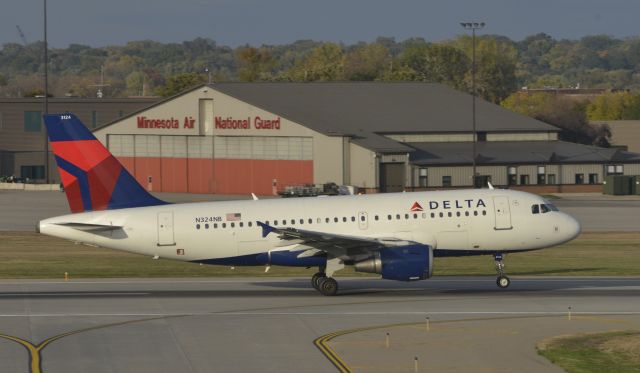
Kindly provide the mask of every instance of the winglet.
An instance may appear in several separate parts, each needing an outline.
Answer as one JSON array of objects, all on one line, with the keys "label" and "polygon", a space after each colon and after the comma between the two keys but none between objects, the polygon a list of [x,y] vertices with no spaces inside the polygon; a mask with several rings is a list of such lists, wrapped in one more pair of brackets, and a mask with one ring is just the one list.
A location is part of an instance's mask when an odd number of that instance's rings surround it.
[{"label": "winglet", "polygon": [[259,198],[253,193],[251,193],[252,199],[255,200],[259,200]]},{"label": "winglet", "polygon": [[494,190],[494,188],[492,184],[490,183],[492,182],[488,182],[487,181],[488,187],[490,190]]},{"label": "winglet", "polygon": [[276,229],[276,228],[266,224],[259,221],[257,223],[262,229],[262,237],[264,238],[270,233],[274,232]]}]

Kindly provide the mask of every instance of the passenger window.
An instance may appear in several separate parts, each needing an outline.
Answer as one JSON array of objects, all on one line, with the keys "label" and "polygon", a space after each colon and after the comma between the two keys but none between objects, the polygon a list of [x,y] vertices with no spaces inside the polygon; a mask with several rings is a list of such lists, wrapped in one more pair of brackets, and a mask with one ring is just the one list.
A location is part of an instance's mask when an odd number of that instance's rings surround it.
[{"label": "passenger window", "polygon": [[205,224],[205,229],[209,229],[209,224]]},{"label": "passenger window", "polygon": [[276,226],[278,225],[278,221],[276,220],[274,220],[273,225]]},{"label": "passenger window", "polygon": [[439,215],[440,219],[441,218],[444,216],[443,212],[440,212]]},{"label": "passenger window", "polygon": [[409,219],[409,214],[405,214],[405,219]]},{"label": "passenger window", "polygon": [[222,228],[226,228],[226,223],[222,223]]},{"label": "passenger window", "polygon": [[352,216],[351,219],[352,222],[356,222],[354,221],[356,220],[354,216]]},{"label": "passenger window", "polygon": [[[233,223],[230,223],[231,228],[234,228],[235,227],[235,223],[231,222]],[[269,224],[267,221],[267,226]]]},{"label": "passenger window", "polygon": [[482,215],[486,215],[486,210],[483,210],[482,213]]},{"label": "passenger window", "polygon": [[469,217],[468,216],[470,215],[469,212],[470,211],[465,211],[465,216]]},{"label": "passenger window", "polygon": [[474,211],[473,214],[474,216],[478,216],[478,211]]},{"label": "passenger window", "polygon": [[378,221],[379,220],[379,216],[377,215],[375,215],[375,220]]},{"label": "passenger window", "polygon": [[201,225],[200,227],[200,224],[197,224],[196,227],[196,229],[200,229]]},{"label": "passenger window", "polygon": [[432,212],[430,216],[432,217],[430,218],[435,218],[435,213]]},{"label": "passenger window", "polygon": [[304,219],[299,219],[300,224],[304,224]]},{"label": "passenger window", "polygon": [[295,220],[293,219],[291,219],[291,224],[294,225],[295,224]]},{"label": "passenger window", "polygon": [[240,222],[239,225],[239,227],[243,227],[243,222]]},{"label": "passenger window", "polygon": [[541,204],[540,207],[542,213],[546,213],[550,211],[550,210],[546,204]]},{"label": "passenger window", "polygon": [[364,215],[360,217],[360,220],[364,222],[365,220],[365,216]]},{"label": "passenger window", "polygon": [[414,220],[415,219],[419,218],[418,217],[418,216],[415,212],[413,215]]},{"label": "passenger window", "polygon": [[310,224],[312,224],[312,220],[310,217],[308,220],[309,225]]},{"label": "passenger window", "polygon": [[248,226],[251,227],[252,227],[252,222],[250,222],[252,221],[248,222]]},{"label": "passenger window", "polygon": [[343,222],[347,222],[347,218],[345,217],[342,218]]},{"label": "passenger window", "polygon": [[401,217],[400,214],[397,214],[396,217],[397,220],[400,220]]},{"label": "passenger window", "polygon": [[[218,224],[216,223],[214,223],[213,228],[216,229],[218,228]],[[249,224],[251,224],[250,221]]]},{"label": "passenger window", "polygon": [[392,215],[388,215],[388,220],[392,220]]},{"label": "passenger window", "polygon": [[536,204],[531,206],[532,214],[539,214],[539,205]]},{"label": "passenger window", "polygon": [[334,217],[334,222],[338,223],[337,222],[340,220],[336,217]]},{"label": "passenger window", "polygon": [[329,223],[330,222],[330,218],[327,217],[325,220],[326,223]]},{"label": "passenger window", "polygon": [[452,217],[452,212],[448,212],[448,217]]},{"label": "passenger window", "polygon": [[456,213],[457,218],[458,217],[462,216],[461,215],[461,214],[458,210]]}]

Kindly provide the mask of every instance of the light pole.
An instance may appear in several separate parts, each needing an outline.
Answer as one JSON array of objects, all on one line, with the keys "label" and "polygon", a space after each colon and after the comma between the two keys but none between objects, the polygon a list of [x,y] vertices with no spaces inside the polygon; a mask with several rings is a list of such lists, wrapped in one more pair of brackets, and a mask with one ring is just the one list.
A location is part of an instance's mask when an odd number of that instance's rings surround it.
[{"label": "light pole", "polygon": [[[44,0],[44,115],[48,115],[48,54],[47,31],[47,2],[48,1]],[[46,125],[45,127],[43,123],[44,143],[44,176],[46,184],[50,184],[49,159],[49,146]]]},{"label": "light pole", "polygon": [[475,85],[476,63],[476,59],[475,57],[476,53],[475,40],[476,30],[482,29],[486,24],[483,22],[461,22],[460,24],[463,28],[472,30],[472,134],[473,138],[472,143],[472,182],[474,187],[478,187],[476,179],[477,178],[476,163],[476,145],[477,141],[476,120],[476,90]]}]

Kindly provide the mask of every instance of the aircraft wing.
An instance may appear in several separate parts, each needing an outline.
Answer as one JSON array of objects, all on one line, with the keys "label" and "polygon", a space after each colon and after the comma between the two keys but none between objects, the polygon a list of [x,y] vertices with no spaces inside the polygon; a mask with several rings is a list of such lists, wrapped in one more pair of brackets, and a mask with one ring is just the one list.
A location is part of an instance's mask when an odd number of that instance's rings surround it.
[{"label": "aircraft wing", "polygon": [[299,229],[290,227],[282,228],[274,227],[258,221],[258,225],[262,228],[262,236],[265,237],[271,233],[277,234],[280,239],[284,240],[295,241],[303,247],[310,248],[323,251],[344,259],[351,258],[361,255],[368,255],[372,252],[388,246],[397,246],[408,241],[391,238],[379,238],[345,235]]}]

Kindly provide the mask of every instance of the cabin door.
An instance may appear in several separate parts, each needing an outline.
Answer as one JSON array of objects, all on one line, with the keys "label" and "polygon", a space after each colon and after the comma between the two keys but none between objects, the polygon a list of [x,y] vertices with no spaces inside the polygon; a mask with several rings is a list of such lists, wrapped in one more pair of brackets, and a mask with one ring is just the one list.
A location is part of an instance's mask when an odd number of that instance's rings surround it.
[{"label": "cabin door", "polygon": [[157,216],[157,221],[158,239],[157,246],[172,246],[176,244],[174,238],[173,212],[159,212]]},{"label": "cabin door", "polygon": [[511,219],[510,214],[509,201],[508,197],[504,196],[493,197],[494,204],[495,226],[495,230],[505,230],[512,229]]}]

